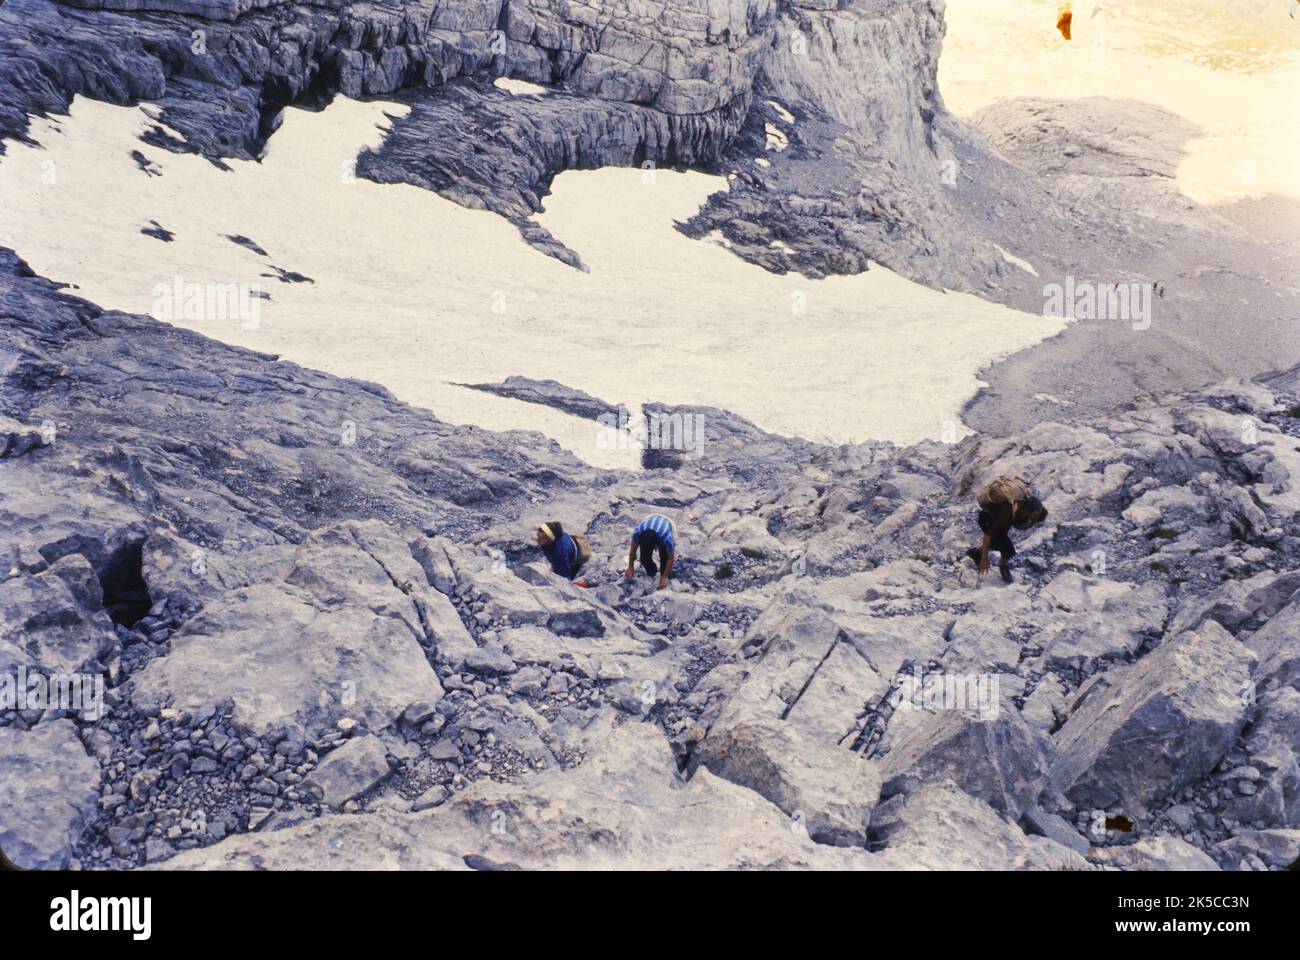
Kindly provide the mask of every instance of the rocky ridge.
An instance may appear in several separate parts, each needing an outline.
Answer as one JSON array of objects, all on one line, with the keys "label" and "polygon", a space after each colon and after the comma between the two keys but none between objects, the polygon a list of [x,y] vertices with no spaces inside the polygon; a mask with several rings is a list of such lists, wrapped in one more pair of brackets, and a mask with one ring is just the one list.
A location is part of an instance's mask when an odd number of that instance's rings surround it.
[{"label": "rocky ridge", "polygon": [[[766,434],[737,417],[705,407],[705,455],[626,474],[592,470],[543,437],[448,426],[370,384],[341,380],[142,318],[99,309],[60,290],[5,253],[0,291],[7,346],[0,363],[0,518],[9,534],[0,589],[0,671],[79,672],[104,678],[106,711],[99,719],[50,707],[0,711],[0,846],[23,867],[771,867],[1049,869],[1280,869],[1295,862],[1300,842],[1300,679],[1295,642],[1300,615],[1300,411],[1293,396],[1240,380],[1179,396],[1152,397],[1108,417],[1038,424],[1010,438],[972,437],[959,444],[821,446]],[[972,490],[1002,471],[1023,474],[1046,496],[1052,519],[1022,541],[1016,583],[978,582],[962,551],[974,540]],[[621,581],[627,530],[652,508],[675,517],[683,548],[670,591]],[[533,525],[554,516],[589,532],[595,551],[584,590],[552,577],[529,542]],[[529,381],[530,399],[547,403],[547,384]]]}]

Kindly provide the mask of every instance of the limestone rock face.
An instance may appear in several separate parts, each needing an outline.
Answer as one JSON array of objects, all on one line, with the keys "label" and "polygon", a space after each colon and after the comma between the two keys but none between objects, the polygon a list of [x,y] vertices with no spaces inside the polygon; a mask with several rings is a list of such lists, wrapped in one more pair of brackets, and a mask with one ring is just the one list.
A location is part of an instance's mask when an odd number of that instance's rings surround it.
[{"label": "limestone rock face", "polygon": [[[932,242],[952,210],[938,195],[949,152],[935,132],[944,112],[935,77],[943,30],[941,14],[928,0],[858,0],[837,6],[772,0],[672,0],[647,6],[609,0],[573,4],[542,0],[470,0],[361,3],[340,0],[11,0],[0,14],[0,44],[8,66],[0,76],[0,133],[21,135],[33,110],[61,110],[75,94],[122,103],[145,100],[161,107],[161,120],[184,140],[158,128],[155,145],[218,157],[257,157],[287,103],[316,104],[336,93],[355,98],[406,93],[414,104],[378,151],[360,158],[357,172],[382,182],[410,182],[509,217],[536,247],[580,268],[581,258],[525,218],[537,211],[553,177],[562,170],[614,165],[727,165],[740,171],[732,198],[719,197],[691,229],[707,234],[715,221],[749,222],[764,239],[727,227],[737,253],[785,270],[793,264],[770,240],[791,239],[794,262],[811,274],[861,272],[871,258],[929,282],[969,288],[968,275],[999,270],[993,246],[963,232],[949,247]],[[795,165],[815,196],[805,197],[754,164],[767,150],[768,129],[781,145],[795,144],[781,162]],[[810,153],[833,152],[862,188],[845,198],[840,181],[813,186]],[[500,76],[543,85],[545,96],[514,96],[491,85]],[[83,66],[76,72],[62,67],[71,56]],[[803,229],[778,229],[778,217]]]},{"label": "limestone rock face", "polygon": [[203,612],[173,635],[171,656],[155,661],[136,678],[135,690],[140,702],[174,706],[191,711],[233,700],[237,719],[260,732],[287,724],[314,735],[344,717],[363,717],[373,730],[389,725],[413,700],[438,700],[444,692],[425,652],[436,647],[436,639],[424,630],[423,594],[432,593],[405,543],[382,524],[349,522],[314,533],[298,550],[292,567],[283,581],[236,589],[207,605]]},{"label": "limestone rock face", "polygon": [[1043,837],[1027,835],[1000,818],[988,805],[976,800],[949,782],[940,780],[925,786],[915,793],[895,796],[880,807],[873,818],[872,833],[875,843],[885,845],[903,868],[919,870],[1037,870],[1088,869],[1086,861],[1074,850]]},{"label": "limestone rock face", "polygon": [[1121,802],[1144,808],[1209,773],[1230,750],[1246,723],[1253,655],[1215,623],[1170,639],[1137,664],[1120,670],[1105,690],[1085,694],[1055,738],[1059,756],[1052,770],[1052,780],[1065,795],[1081,806],[1105,809]]},{"label": "limestone rock face", "polygon": [[1287,687],[1300,691],[1300,653],[1295,642],[1300,630],[1300,599],[1293,593],[1291,603],[1268,619],[1264,626],[1249,639],[1248,645],[1259,656],[1260,661],[1256,676],[1270,686]]},{"label": "limestone rock face", "polygon": [[787,723],[741,723],[710,739],[710,770],[728,781],[749,788],[774,803],[817,842],[846,846],[865,846],[867,826],[880,791],[880,773],[874,765],[841,748],[806,739]]},{"label": "limestone rock face", "polygon": [[907,786],[947,778],[958,784],[966,793],[983,800],[1013,822],[1043,793],[1054,752],[1051,740],[1041,732],[1033,729],[1014,710],[985,718],[963,711],[952,710],[927,716],[909,726],[893,743],[883,763],[886,795],[900,792]]},{"label": "limestone rock face", "polygon": [[1251,862],[1277,869],[1283,869],[1293,866],[1300,857],[1300,830],[1275,829],[1260,831],[1248,831],[1218,844],[1212,853],[1226,869],[1254,869]]},{"label": "limestone rock face", "polygon": [[15,865],[25,869],[67,869],[73,858],[73,850],[83,830],[94,819],[96,794],[100,775],[100,765],[88,755],[78,738],[76,728],[70,720],[55,720],[26,732],[13,728],[0,728],[0,847]]},{"label": "limestone rock face", "polygon": [[338,807],[369,789],[389,774],[389,769],[384,748],[376,737],[369,736],[351,740],[331,753],[306,781],[320,790],[323,803],[332,808]]},{"label": "limestone rock face", "polygon": [[54,673],[74,671],[87,661],[92,660],[113,636],[113,625],[104,607],[102,589],[91,565],[82,555],[75,554],[59,560],[39,575],[13,577],[0,582],[0,668],[12,670],[20,665],[43,668]]},{"label": "limestone rock face", "polygon": [[893,858],[816,844],[797,823],[754,793],[702,772],[687,783],[680,781],[667,743],[650,726],[632,723],[613,731],[586,763],[570,773],[552,772],[521,788],[484,781],[432,811],[404,816],[389,814],[327,817],[271,834],[236,838],[218,846],[181,855],[168,862],[169,869],[325,869],[335,867],[378,869],[516,868],[605,869],[635,865],[658,869],[798,868],[823,863],[845,869],[890,868]]},{"label": "limestone rock face", "polygon": [[1208,855],[1182,840],[1167,836],[1142,839],[1131,845],[1111,848],[1099,855],[1098,859],[1102,865],[1126,870],[1201,871],[1216,871],[1220,869],[1217,863]]},{"label": "limestone rock face", "polygon": [[[60,0],[68,6],[93,10],[187,14],[208,20],[231,21],[250,11],[286,5],[287,0]],[[323,6],[339,6],[330,0],[311,0]]]}]

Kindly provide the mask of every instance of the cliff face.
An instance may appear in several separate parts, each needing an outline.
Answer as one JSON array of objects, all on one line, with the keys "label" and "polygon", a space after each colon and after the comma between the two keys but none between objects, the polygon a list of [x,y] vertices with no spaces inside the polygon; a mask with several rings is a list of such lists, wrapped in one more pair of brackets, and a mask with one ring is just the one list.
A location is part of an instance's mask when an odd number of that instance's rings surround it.
[{"label": "cliff face", "polygon": [[[969,286],[951,265],[923,265],[918,253],[934,250],[942,158],[932,127],[942,108],[934,83],[942,34],[942,5],[924,0],[857,0],[848,4],[762,0],[676,0],[664,3],[462,0],[365,3],[173,2],[166,0],[13,0],[0,11],[0,134],[21,137],[32,111],[62,111],[73,95],[160,105],[162,122],[182,138],[158,128],[155,143],[220,158],[258,156],[286,104],[321,105],[334,95],[409,98],[416,108],[360,172],[382,181],[408,181],[518,219],[537,210],[553,176],[564,169],[630,164],[695,165],[724,171],[743,163],[737,199],[719,201],[718,220],[750,211],[765,243],[728,226],[738,253],[766,262],[773,256],[765,220],[796,219],[815,239],[794,242],[801,255],[774,268],[857,273],[872,257],[927,281]],[[501,75],[547,86],[547,98],[509,98],[487,82]],[[765,176],[753,163],[788,146],[791,174]],[[849,223],[864,214],[871,223],[863,229]],[[573,259],[540,237],[542,248]],[[857,201],[842,202],[846,182]]]},{"label": "cliff face", "polygon": [[931,123],[943,109],[936,82],[943,32],[943,0],[897,3],[887,0],[842,4],[812,0],[792,0],[779,15],[762,73],[769,94],[780,102],[813,109],[853,130],[890,134],[877,142],[877,152],[912,170],[934,174],[937,164],[925,161],[936,151]]},{"label": "cliff face", "polygon": [[[212,156],[255,154],[267,129],[256,127],[286,104],[334,95],[379,96],[438,86],[458,77],[510,76],[542,84],[560,84],[577,96],[642,105],[676,117],[713,113],[748,95],[773,35],[774,5],[766,2],[578,3],[475,0],[316,4],[279,2],[222,4],[85,0],[86,12],[48,0],[20,0],[5,9],[3,38],[10,54],[6,99],[17,107],[33,104],[52,109],[74,92],[121,101],[143,97],[160,100],[178,113],[176,127],[199,149]],[[191,99],[205,101],[215,112],[206,119],[229,129],[222,139],[186,120],[179,104]],[[74,51],[93,57],[81,71],[41,71]],[[253,116],[228,116],[251,104]],[[148,17],[132,15],[139,10],[157,11]]]},{"label": "cliff face", "polygon": [[[985,117],[979,132],[947,114],[935,83],[944,30],[941,0],[676,0],[660,3],[577,3],[564,0],[383,0],[367,3],[258,0],[11,0],[0,9],[0,139],[25,135],[29,113],[63,111],[72,96],[158,104],[162,123],[148,138],[155,145],[221,158],[259,156],[286,105],[321,106],[334,96],[400,98],[413,106],[378,150],[359,159],[359,173],[382,182],[408,182],[510,218],[536,247],[578,267],[578,258],[525,218],[539,208],[557,172],[609,165],[691,165],[725,175],[730,182],[682,229],[696,237],[719,231],[735,254],[777,272],[796,271],[812,278],[861,272],[875,262],[928,285],[970,292],[1034,312],[1042,308],[1042,277],[1165,282],[1173,264],[1227,249],[1233,268],[1263,259],[1270,269],[1250,273],[1249,321],[1272,323],[1271,298],[1296,296],[1273,279],[1291,271],[1284,255],[1210,215],[1173,202],[1170,177],[1128,178],[1117,194],[1093,189],[1082,203],[1075,177],[1033,158],[1078,135],[1089,156],[1103,159],[1119,141],[1149,138],[1153,125],[1162,131],[1156,171],[1176,169],[1186,125],[1158,111],[1137,116],[1121,103],[1081,114],[1064,104],[1007,105]],[[1166,311],[1184,323],[1214,317],[1243,298],[1193,273],[1170,287]],[[1173,338],[1150,352],[1205,368],[1205,356]],[[490,83],[503,76],[544,86],[544,96],[510,96]],[[1100,370],[1081,371],[1073,392],[1084,393],[1112,364],[1108,355]],[[1137,379],[1099,389],[1104,396],[1132,396]],[[1143,363],[1142,376],[1166,386],[1160,363]],[[1033,258],[1037,276],[1003,255],[1002,250]],[[1050,116],[1050,127],[1025,126],[1025,112]],[[1009,162],[983,137],[1016,147]]]}]

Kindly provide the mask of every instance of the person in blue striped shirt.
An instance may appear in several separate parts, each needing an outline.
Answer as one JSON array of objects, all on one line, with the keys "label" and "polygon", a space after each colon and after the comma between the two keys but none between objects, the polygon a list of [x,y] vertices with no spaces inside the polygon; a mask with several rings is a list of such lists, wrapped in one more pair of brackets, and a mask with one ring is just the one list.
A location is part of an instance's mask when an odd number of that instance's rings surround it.
[{"label": "person in blue striped shirt", "polygon": [[[677,539],[674,523],[663,515],[654,514],[647,517],[632,531],[628,565],[624,575],[629,581],[635,578],[635,566],[638,554],[642,566],[651,577],[659,574],[658,589],[667,588],[677,549]],[[655,563],[655,554],[658,554],[659,564]]]}]

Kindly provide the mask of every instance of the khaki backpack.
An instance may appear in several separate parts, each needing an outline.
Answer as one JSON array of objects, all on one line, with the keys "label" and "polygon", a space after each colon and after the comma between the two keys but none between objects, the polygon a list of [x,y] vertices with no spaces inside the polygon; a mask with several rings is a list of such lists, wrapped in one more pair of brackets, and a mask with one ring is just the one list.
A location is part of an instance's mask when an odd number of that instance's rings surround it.
[{"label": "khaki backpack", "polygon": [[1029,486],[1022,478],[1002,476],[994,480],[981,490],[977,497],[977,503],[983,509],[989,509],[1004,504],[1011,504],[1028,499],[1032,494]]}]

